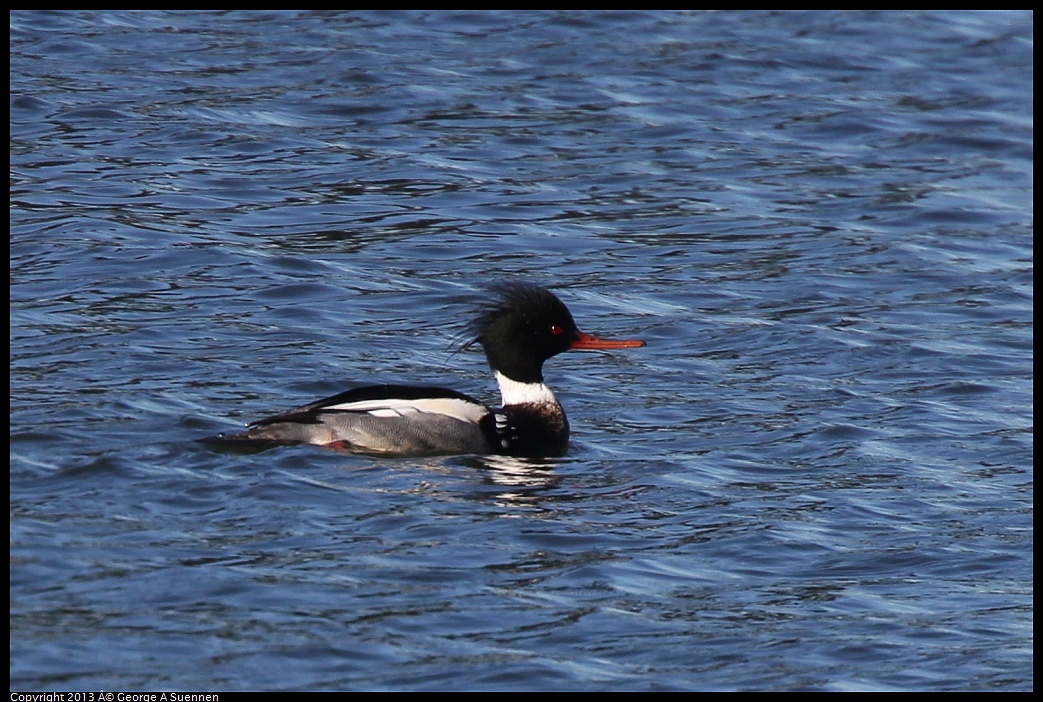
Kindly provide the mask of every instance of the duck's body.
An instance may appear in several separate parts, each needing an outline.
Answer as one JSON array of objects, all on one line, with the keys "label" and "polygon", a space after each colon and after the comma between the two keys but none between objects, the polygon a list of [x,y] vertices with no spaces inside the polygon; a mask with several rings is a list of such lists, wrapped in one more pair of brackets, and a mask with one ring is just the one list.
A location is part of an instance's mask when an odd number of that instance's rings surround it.
[{"label": "duck's body", "polygon": [[500,388],[503,406],[494,410],[466,394],[442,388],[401,385],[382,385],[357,388],[255,423],[242,433],[218,438],[219,442],[260,446],[308,443],[359,453],[391,455],[490,454],[539,457],[564,455],[568,444],[569,428],[565,413],[550,389],[543,382],[542,365],[545,360],[568,349],[609,349],[641,347],[645,342],[604,340],[579,332],[566,306],[549,291],[532,285],[514,284],[495,288],[493,303],[477,317],[471,328],[485,352]]}]

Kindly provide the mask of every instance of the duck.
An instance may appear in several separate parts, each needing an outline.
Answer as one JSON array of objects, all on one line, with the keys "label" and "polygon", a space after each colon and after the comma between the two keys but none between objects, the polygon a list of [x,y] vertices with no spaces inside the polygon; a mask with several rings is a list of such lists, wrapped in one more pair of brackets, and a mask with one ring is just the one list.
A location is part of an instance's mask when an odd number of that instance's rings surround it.
[{"label": "duck", "polygon": [[312,444],[343,452],[384,456],[421,456],[479,454],[539,458],[564,456],[568,449],[570,430],[566,412],[544,380],[543,365],[549,359],[568,350],[614,350],[644,347],[645,341],[604,339],[579,330],[567,306],[549,289],[530,283],[510,282],[489,287],[465,333],[464,349],[479,344],[482,349],[501,393],[501,407],[493,408],[466,394],[451,389],[405,384],[387,384],[358,387],[249,424],[243,432],[211,438],[220,444],[263,449],[277,446]]}]

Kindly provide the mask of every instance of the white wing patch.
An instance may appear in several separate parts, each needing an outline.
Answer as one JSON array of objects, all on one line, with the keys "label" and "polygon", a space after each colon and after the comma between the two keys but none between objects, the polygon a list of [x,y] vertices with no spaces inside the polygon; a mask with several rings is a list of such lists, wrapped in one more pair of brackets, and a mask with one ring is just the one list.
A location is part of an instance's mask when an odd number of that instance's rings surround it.
[{"label": "white wing patch", "polygon": [[403,417],[417,413],[431,413],[445,415],[469,423],[477,423],[489,412],[484,406],[456,398],[425,398],[410,400],[392,398],[343,403],[324,407],[321,410],[364,412],[376,417]]}]

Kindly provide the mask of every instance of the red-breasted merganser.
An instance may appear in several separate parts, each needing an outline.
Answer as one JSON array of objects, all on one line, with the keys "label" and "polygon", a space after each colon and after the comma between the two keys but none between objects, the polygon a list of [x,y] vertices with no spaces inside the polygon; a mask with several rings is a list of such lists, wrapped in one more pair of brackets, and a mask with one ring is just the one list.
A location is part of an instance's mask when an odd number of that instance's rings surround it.
[{"label": "red-breasted merganser", "polygon": [[500,388],[503,406],[494,410],[466,394],[442,388],[398,385],[381,385],[357,388],[249,425],[245,432],[215,438],[221,443],[262,447],[307,443],[358,453],[405,456],[460,454],[494,454],[530,457],[560,456],[566,452],[570,432],[565,412],[544,381],[541,368],[546,360],[569,349],[611,350],[645,346],[642,340],[605,340],[579,331],[567,307],[551,292],[535,285],[514,283],[491,288],[493,299],[487,309],[482,310],[467,330],[475,337],[464,346],[480,343]]}]

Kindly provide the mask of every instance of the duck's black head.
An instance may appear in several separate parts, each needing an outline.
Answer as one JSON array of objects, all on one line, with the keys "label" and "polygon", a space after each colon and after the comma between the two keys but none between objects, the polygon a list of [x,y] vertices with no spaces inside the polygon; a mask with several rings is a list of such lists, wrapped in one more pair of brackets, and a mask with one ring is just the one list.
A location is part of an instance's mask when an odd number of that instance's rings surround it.
[{"label": "duck's black head", "polygon": [[543,382],[542,367],[546,360],[569,349],[598,349],[631,348],[645,345],[640,341],[615,341],[599,339],[579,331],[568,309],[553,293],[539,286],[523,283],[508,283],[489,288],[490,299],[472,323],[470,330],[485,351],[490,367],[515,381],[527,383]]}]

